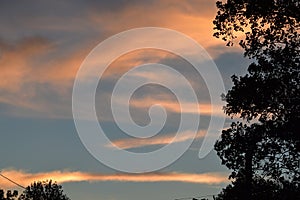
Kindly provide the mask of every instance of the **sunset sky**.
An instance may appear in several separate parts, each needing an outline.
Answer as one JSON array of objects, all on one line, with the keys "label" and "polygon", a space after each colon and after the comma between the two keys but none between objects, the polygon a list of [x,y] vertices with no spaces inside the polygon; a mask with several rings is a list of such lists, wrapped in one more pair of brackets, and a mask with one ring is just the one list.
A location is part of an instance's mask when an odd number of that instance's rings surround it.
[{"label": "sunset sky", "polygon": [[[165,51],[148,49],[129,52],[111,63],[100,82],[95,99],[98,119],[108,137],[119,147],[136,152],[146,152],[157,149],[171,142],[178,127],[181,112],[177,99],[165,88],[151,85],[141,88],[135,93],[130,102],[133,120],[141,126],[149,123],[148,108],[155,103],[164,107],[168,114],[166,125],[157,136],[146,139],[137,139],[123,136],[115,123],[107,102],[113,86],[120,77],[133,67],[148,63],[160,63],[171,66],[189,78],[191,83],[196,90],[199,102],[199,110],[187,109],[185,115],[200,115],[199,129],[192,145],[176,162],[158,171],[141,174],[129,174],[112,169],[102,164],[89,153],[81,142],[75,127],[72,114],[72,89],[77,72],[85,58],[94,47],[112,35],[134,28],[147,27],[160,27],[176,30],[196,40],[210,55],[220,71],[227,91],[231,86],[230,76],[244,74],[249,63],[243,56],[241,51],[237,46],[228,48],[222,40],[213,37],[213,21],[216,11],[215,0],[120,0],[82,1],[78,0],[48,1],[25,1],[3,0],[0,4],[0,156],[0,169],[2,174],[25,186],[36,180],[52,179],[63,185],[65,193],[73,200],[87,199],[92,200],[121,200],[155,199],[159,200],[201,196],[216,194],[227,184],[228,171],[220,162],[215,152],[211,151],[204,159],[199,159],[198,154],[209,123],[211,112],[211,104],[208,91],[201,76],[194,76],[194,72],[190,65],[183,59]],[[164,73],[137,74],[143,78],[169,79]],[[0,177],[0,188],[9,189],[21,189]],[[178,143],[192,139],[187,131],[185,137],[177,138],[174,142]],[[221,110],[215,114],[219,118],[224,115]],[[119,48],[127,43],[120,43],[114,48]],[[179,83],[170,78],[171,85]],[[225,127],[229,125],[230,120],[226,119]],[[118,103],[123,104],[124,100],[120,98]],[[109,143],[104,148],[112,148]]]}]

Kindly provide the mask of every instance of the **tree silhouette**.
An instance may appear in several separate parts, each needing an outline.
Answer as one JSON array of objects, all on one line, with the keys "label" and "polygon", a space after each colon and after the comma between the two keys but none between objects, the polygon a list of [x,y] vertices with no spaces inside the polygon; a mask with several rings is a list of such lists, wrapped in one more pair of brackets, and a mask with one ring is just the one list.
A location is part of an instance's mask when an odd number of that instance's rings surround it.
[{"label": "tree silhouette", "polygon": [[294,49],[295,47],[299,48],[299,21],[300,17],[299,8],[299,0],[228,0],[224,3],[218,0],[216,4],[218,9],[217,15],[214,21],[216,31],[214,34],[215,37],[219,37],[228,42],[227,45],[233,45],[233,41],[237,38],[237,32],[241,32],[245,33],[245,39],[239,41],[239,43],[245,51],[245,55],[256,58],[261,57],[268,58],[275,50],[289,48]]},{"label": "tree silhouette", "polygon": [[[228,0],[224,3],[217,2],[218,13],[214,21],[216,31],[214,36],[226,40],[229,47],[234,44],[238,32],[245,32],[245,38],[239,41],[240,46],[244,49],[245,56],[256,60],[248,68],[248,74],[239,77],[232,75],[233,86],[223,98],[227,103],[224,109],[226,114],[232,117],[237,116],[246,122],[234,122],[229,129],[223,131],[221,138],[214,146],[223,164],[233,171],[229,177],[235,179],[233,185],[228,186],[218,198],[233,199],[227,195],[240,193],[240,196],[234,199],[256,199],[257,189],[270,186],[274,194],[279,195],[277,190],[288,191],[286,185],[290,188],[299,189],[300,173],[299,167],[300,149],[300,112],[299,108],[300,102],[300,37],[299,33],[300,29],[300,4],[298,0]],[[288,196],[288,194],[299,195],[290,191],[282,194]]]},{"label": "tree silhouette", "polygon": [[[299,192],[300,194],[299,188],[297,188],[293,185],[292,185],[287,182],[283,184],[279,184],[271,180],[260,178],[259,177],[253,179],[253,184],[251,198],[253,199],[276,200],[294,200],[299,198]],[[245,199],[245,195],[244,190],[246,188],[245,183],[242,179],[236,179],[238,180],[229,185],[224,189],[222,191],[215,199],[218,200],[240,200]]]},{"label": "tree silhouette", "polygon": [[55,183],[54,184],[51,180],[49,181],[39,182],[35,182],[26,188],[26,190],[20,195],[19,200],[69,200],[69,198],[63,193],[62,186]]},{"label": "tree silhouette", "polygon": [[18,196],[18,191],[14,190],[13,192],[10,190],[9,189],[6,193],[6,196],[4,190],[0,189],[0,200],[16,200]]}]

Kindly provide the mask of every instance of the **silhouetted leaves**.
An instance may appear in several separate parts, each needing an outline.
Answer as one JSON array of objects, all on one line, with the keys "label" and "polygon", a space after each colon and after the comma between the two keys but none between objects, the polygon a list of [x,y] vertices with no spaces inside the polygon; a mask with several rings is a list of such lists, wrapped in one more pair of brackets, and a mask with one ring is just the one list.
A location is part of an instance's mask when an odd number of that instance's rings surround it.
[{"label": "silhouetted leaves", "polygon": [[[262,197],[257,190],[264,187],[270,187],[270,197],[282,195],[279,199],[290,199],[289,195],[295,195],[292,191],[299,189],[300,173],[299,167],[300,151],[300,73],[300,11],[300,4],[298,0],[228,0],[224,3],[217,1],[218,12],[214,21],[215,37],[221,37],[229,46],[233,45],[238,32],[244,32],[244,38],[240,40],[239,44],[244,49],[245,55],[255,60],[248,68],[248,73],[243,76],[232,75],[233,86],[227,93],[221,96],[227,103],[224,109],[226,114],[232,117],[237,116],[246,121],[245,123],[237,122],[233,123],[229,129],[223,131],[220,140],[215,144],[215,148],[224,165],[233,171],[229,178],[235,179],[234,183],[226,188],[223,192],[223,199],[257,199]],[[294,188],[290,192],[287,188]],[[245,194],[238,196],[239,192]]]},{"label": "silhouetted leaves", "polygon": [[247,191],[251,190],[250,195],[249,199],[253,199],[274,200],[294,200],[300,198],[300,188],[290,184],[288,182],[282,183],[278,183],[270,180],[257,177],[253,179],[253,185],[251,189],[245,183],[242,179],[238,179],[231,184],[224,188],[220,194],[216,198],[216,200],[242,200],[248,198],[244,195],[249,195]]},{"label": "silhouetted leaves", "polygon": [[51,180],[49,181],[39,182],[35,182],[26,188],[26,190],[20,195],[19,200],[69,200],[69,198],[63,193],[62,186],[55,183],[54,184]]},{"label": "silhouetted leaves", "polygon": [[3,189],[2,191],[0,188],[0,200],[17,200],[18,195],[18,191],[14,190],[13,192],[10,190],[7,191],[5,195],[5,193]]},{"label": "silhouetted leaves", "polygon": [[215,37],[221,38],[229,43],[226,45],[231,46],[237,37],[237,33],[240,32],[244,33],[245,37],[244,39],[240,40],[239,44],[245,49],[245,55],[252,57],[263,57],[267,58],[272,51],[276,50],[280,50],[292,48],[296,46],[299,48],[299,44],[300,38],[299,39],[300,4],[298,0],[227,0],[225,4],[218,0],[217,4],[218,12],[214,22],[216,32],[214,34]]},{"label": "silhouetted leaves", "polygon": [[0,200],[71,200],[63,193],[62,186],[57,184],[58,183],[54,183],[50,180],[51,181],[47,181],[39,182],[41,181],[35,182],[33,183],[24,190],[22,194],[18,197],[18,191],[14,190],[15,191],[8,190],[5,195],[5,191],[0,189]]}]

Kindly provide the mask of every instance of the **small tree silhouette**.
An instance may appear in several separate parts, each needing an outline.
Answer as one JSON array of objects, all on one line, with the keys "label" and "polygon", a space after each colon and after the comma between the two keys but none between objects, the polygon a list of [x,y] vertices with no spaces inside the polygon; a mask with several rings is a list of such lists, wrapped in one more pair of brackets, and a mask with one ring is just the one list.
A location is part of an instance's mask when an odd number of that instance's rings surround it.
[{"label": "small tree silhouette", "polygon": [[58,183],[54,183],[50,180],[51,181],[35,182],[26,188],[24,192],[20,195],[19,200],[69,200],[69,198],[63,193],[62,186],[57,184]]},{"label": "small tree silhouette", "polygon": [[6,193],[6,196],[4,190],[0,189],[0,200],[17,200],[18,195],[18,191],[14,190],[13,192],[10,190],[9,189]]}]

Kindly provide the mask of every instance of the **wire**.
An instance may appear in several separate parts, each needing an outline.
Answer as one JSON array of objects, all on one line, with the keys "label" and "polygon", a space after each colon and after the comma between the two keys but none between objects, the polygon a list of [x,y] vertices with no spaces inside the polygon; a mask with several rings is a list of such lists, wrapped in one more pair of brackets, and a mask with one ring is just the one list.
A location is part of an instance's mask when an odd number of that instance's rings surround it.
[{"label": "wire", "polygon": [[193,199],[197,199],[207,197],[213,197],[218,195],[214,194],[211,194],[209,195],[200,196],[194,197],[187,197],[175,199],[176,200],[180,200]]},{"label": "wire", "polygon": [[14,184],[21,188],[26,189],[25,187],[18,183],[5,176],[2,174],[1,175],[1,170],[0,172],[0,176]]},{"label": "wire", "polygon": [[213,197],[218,195],[214,194],[209,194],[211,195],[207,195],[195,197],[196,199],[200,198],[209,197]]}]

